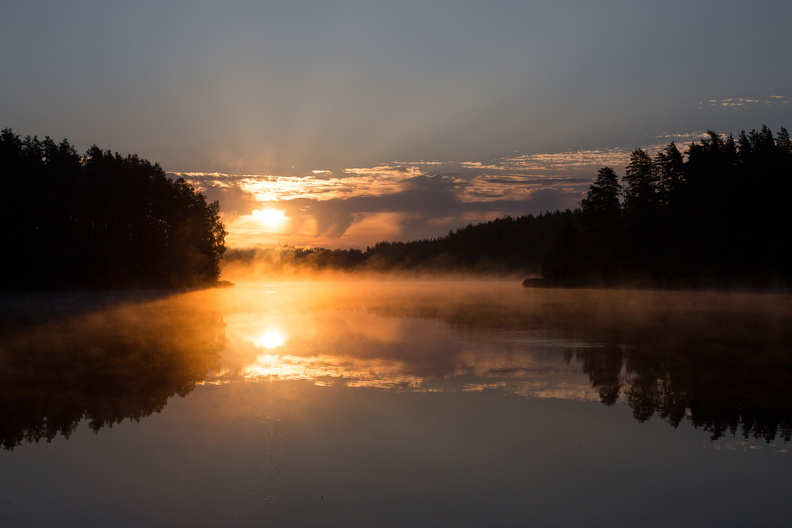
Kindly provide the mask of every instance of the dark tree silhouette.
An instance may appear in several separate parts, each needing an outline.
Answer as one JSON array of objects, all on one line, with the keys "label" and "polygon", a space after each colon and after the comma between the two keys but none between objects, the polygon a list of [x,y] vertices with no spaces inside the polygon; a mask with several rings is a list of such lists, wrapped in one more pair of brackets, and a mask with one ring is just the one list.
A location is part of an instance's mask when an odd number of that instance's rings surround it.
[{"label": "dark tree silhouette", "polygon": [[629,249],[629,253],[624,255],[626,268],[646,270],[648,274],[654,275],[659,251],[660,226],[658,221],[660,210],[659,178],[655,169],[656,165],[648,154],[639,148],[632,153],[623,180],[625,185],[623,206],[625,219],[624,232],[624,247]]},{"label": "dark tree silhouette", "polygon": [[679,150],[674,142],[672,142],[657,154],[653,162],[653,169],[656,179],[658,198],[661,204],[665,207],[677,202],[681,189],[685,182],[685,167],[683,154]]},{"label": "dark tree silhouette", "polygon": [[[544,268],[544,276],[555,284],[566,285],[625,283],[656,286],[689,287],[730,286],[753,287],[792,287],[792,247],[786,242],[792,238],[792,218],[787,212],[787,198],[792,191],[792,142],[785,128],[776,137],[767,127],[740,134],[737,140],[710,131],[705,138],[690,145],[684,156],[672,142],[652,158],[641,149],[633,151],[624,178],[624,201],[619,206],[616,177],[611,168],[601,169],[580,209],[573,213]],[[621,223],[615,220],[621,214]]]},{"label": "dark tree silhouette", "polygon": [[257,262],[273,273],[295,269],[331,269],[372,271],[409,270],[432,272],[538,273],[555,240],[566,213],[556,212],[546,212],[535,216],[505,217],[455,230],[442,237],[404,242],[379,242],[362,252],[358,250],[331,250],[320,248],[310,249],[287,247],[256,249],[233,249],[227,256],[227,262]]},{"label": "dark tree silhouette", "polygon": [[613,257],[621,250],[620,238],[623,221],[620,200],[622,189],[617,176],[611,167],[603,167],[581,203],[581,208],[578,212],[567,215],[565,223],[559,235],[556,248],[550,255],[542,268],[543,276],[552,283],[564,283],[570,285],[577,285],[593,283],[607,283],[620,275],[621,260]]},{"label": "dark tree silhouette", "polygon": [[621,218],[621,212],[620,197],[622,189],[614,170],[610,167],[604,167],[598,170],[598,175],[588,191],[587,196],[581,203],[583,219],[590,227],[612,228],[618,226]]},{"label": "dark tree silhouette", "polygon": [[631,153],[630,158],[623,181],[625,185],[624,192],[624,208],[628,215],[649,215],[656,214],[656,205],[658,201],[657,176],[652,160],[648,154],[640,148]]},{"label": "dark tree silhouette", "polygon": [[9,229],[6,258],[2,259],[3,289],[114,288],[147,287],[192,287],[217,282],[224,248],[225,229],[219,218],[217,202],[209,203],[184,180],[169,181],[160,167],[134,155],[124,156],[92,146],[82,158],[66,140],[57,144],[49,138],[19,137],[8,128],[0,133],[0,180],[6,193],[0,219]]}]

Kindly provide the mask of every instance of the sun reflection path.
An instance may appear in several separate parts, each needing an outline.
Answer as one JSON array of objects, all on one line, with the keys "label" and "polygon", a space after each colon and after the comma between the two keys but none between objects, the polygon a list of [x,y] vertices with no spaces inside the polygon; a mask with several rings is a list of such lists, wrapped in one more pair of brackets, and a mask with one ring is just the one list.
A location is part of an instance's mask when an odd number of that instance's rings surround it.
[{"label": "sun reflection path", "polygon": [[287,340],[287,336],[282,331],[275,329],[271,329],[260,335],[253,340],[253,344],[257,348],[274,349],[283,346]]},{"label": "sun reflection path", "polygon": [[374,359],[367,360],[329,355],[303,356],[271,354],[262,354],[257,357],[255,362],[245,367],[242,373],[243,378],[249,381],[266,380],[272,381],[299,380],[311,380],[317,385],[330,385],[334,380],[341,381],[347,386],[360,387],[387,388],[391,389],[400,388],[419,389],[425,378],[404,373],[404,365],[397,361]]},{"label": "sun reflection path", "polygon": [[[231,291],[233,311],[225,318],[227,342],[222,364],[206,378],[205,384],[252,382],[303,381],[322,386],[360,387],[413,392],[477,392],[494,390],[500,393],[530,397],[596,400],[599,394],[591,387],[587,375],[565,361],[559,352],[586,344],[547,336],[544,332],[472,330],[460,330],[439,321],[384,314],[360,307],[358,295],[369,299],[373,286],[333,282],[287,283],[254,283],[246,290]],[[394,301],[392,287],[403,292],[403,285],[389,285],[387,289],[376,289],[373,298]]]}]

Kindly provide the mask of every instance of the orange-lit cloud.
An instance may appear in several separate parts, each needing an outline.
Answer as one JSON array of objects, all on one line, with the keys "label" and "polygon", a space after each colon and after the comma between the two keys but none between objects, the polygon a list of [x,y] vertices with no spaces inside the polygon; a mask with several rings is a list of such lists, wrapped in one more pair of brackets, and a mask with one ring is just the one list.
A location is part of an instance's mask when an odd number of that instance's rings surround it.
[{"label": "orange-lit cloud", "polygon": [[[575,207],[584,195],[599,167],[612,165],[619,173],[629,160],[630,150],[610,148],[519,155],[490,162],[465,161],[399,162],[338,170],[315,169],[302,176],[201,174],[197,173],[173,174],[188,179],[211,200],[220,200],[223,218],[229,232],[228,245],[236,247],[275,244],[337,248],[363,248],[381,241],[433,238],[471,223],[482,222],[506,215],[516,216]],[[679,142],[681,147],[702,137],[701,132],[686,133],[664,133],[641,147],[652,154],[673,141]]]}]

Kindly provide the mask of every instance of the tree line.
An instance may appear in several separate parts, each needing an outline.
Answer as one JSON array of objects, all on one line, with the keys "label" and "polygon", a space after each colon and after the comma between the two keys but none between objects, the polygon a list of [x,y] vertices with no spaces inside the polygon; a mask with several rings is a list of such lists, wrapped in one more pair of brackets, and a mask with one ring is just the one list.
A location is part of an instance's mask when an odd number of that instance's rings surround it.
[{"label": "tree line", "polygon": [[7,228],[5,240],[6,250],[0,265],[3,281],[1,289],[146,288],[194,287],[218,282],[226,232],[219,218],[219,203],[210,203],[183,179],[169,180],[161,167],[135,155],[122,156],[94,145],[82,157],[66,139],[58,143],[49,138],[21,137],[8,128],[0,132],[0,181],[5,192],[4,206],[0,210],[0,220]]},{"label": "tree line", "polygon": [[497,274],[538,273],[547,256],[554,247],[557,235],[567,213],[556,211],[515,217],[509,216],[478,224],[471,224],[451,231],[445,236],[403,242],[397,241],[382,241],[363,250],[351,249],[301,248],[286,246],[250,249],[230,249],[225,259],[227,263],[257,264],[268,272],[277,273],[295,269],[321,270],[326,269],[350,271],[410,271],[436,273],[482,273]]},{"label": "tree line", "polygon": [[690,145],[683,154],[673,142],[652,157],[640,148],[632,153],[623,178],[619,178],[611,167],[602,167],[579,208],[569,213],[559,233],[557,244],[543,265],[543,276],[552,284],[575,285],[632,283],[665,286],[789,286],[792,279],[792,220],[788,202],[792,187],[792,140],[784,127],[776,136],[766,126],[737,137],[720,135],[710,131],[705,138]]}]

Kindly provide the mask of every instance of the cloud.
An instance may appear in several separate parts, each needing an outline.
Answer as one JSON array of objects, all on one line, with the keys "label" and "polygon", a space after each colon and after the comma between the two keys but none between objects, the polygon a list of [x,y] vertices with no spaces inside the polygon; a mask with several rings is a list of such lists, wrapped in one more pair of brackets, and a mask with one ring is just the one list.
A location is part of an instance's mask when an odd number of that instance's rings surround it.
[{"label": "cloud", "polygon": [[683,132],[679,133],[669,132],[664,132],[654,136],[654,139],[662,140],[666,144],[673,142],[686,143],[695,142],[707,136],[706,131],[697,131],[693,132]]},{"label": "cloud", "polygon": [[[502,158],[490,162],[466,161],[402,161],[336,170],[314,169],[302,176],[238,175],[211,173],[171,173],[172,177],[183,177],[195,185],[211,199],[220,199],[222,219],[227,224],[229,245],[281,244],[330,247],[364,247],[383,240],[410,240],[436,237],[471,223],[483,222],[507,215],[518,216],[577,207],[601,166],[612,166],[621,175],[633,149],[605,148],[527,154]],[[702,131],[663,132],[647,139],[646,144],[635,146],[653,155],[673,141],[681,148],[706,136]],[[257,222],[251,211],[270,207],[284,211],[288,219],[287,226],[275,232]],[[785,100],[784,96],[771,96],[777,101]]]},{"label": "cloud", "polygon": [[790,97],[783,95],[771,95],[763,98],[734,98],[710,99],[705,101],[699,102],[699,109],[708,108],[741,108],[746,109],[780,105],[788,104]]},{"label": "cloud", "polygon": [[[224,220],[230,233],[229,240],[234,245],[277,243],[331,247],[364,247],[382,240],[405,240],[436,237],[467,224],[486,221],[506,215],[518,216],[576,207],[599,168],[606,164],[621,170],[630,158],[627,149],[589,149],[515,156],[486,163],[473,161],[453,162],[404,161],[334,171],[316,169],[302,176],[234,175],[188,173],[174,174],[188,179],[212,199],[219,199]],[[269,232],[250,216],[252,209],[272,207],[283,210],[289,219],[288,226],[277,232]],[[662,134],[663,139],[687,137],[683,134]],[[658,150],[668,142],[650,145],[650,152]]]},{"label": "cloud", "polygon": [[535,171],[547,174],[559,174],[568,175],[572,173],[591,172],[593,167],[612,166],[624,166],[629,158],[630,150],[619,148],[611,148],[607,149],[596,149],[572,150],[554,153],[529,154],[505,159],[503,165],[512,170]]},{"label": "cloud", "polygon": [[226,175],[213,174],[203,175],[189,175],[173,173],[168,173],[168,177],[173,178],[183,177],[192,183],[198,191],[205,195],[209,202],[219,201],[227,215],[233,216],[249,214],[258,207],[259,203],[253,194],[243,190],[235,179]]},{"label": "cloud", "polygon": [[[344,169],[344,173],[348,175],[373,175],[381,177],[389,176],[392,177],[402,177],[417,176],[421,174],[421,170],[416,166],[409,166],[406,164],[398,164],[394,165],[382,165],[366,168],[350,168]],[[418,162],[419,164],[426,164]]]},{"label": "cloud", "polygon": [[398,233],[403,239],[435,237],[445,233],[449,224],[451,228],[462,227],[471,218],[490,219],[508,214],[521,215],[576,206],[581,196],[577,190],[557,189],[550,187],[528,189],[512,196],[507,193],[498,194],[494,191],[481,199],[471,199],[471,189],[477,188],[477,182],[458,180],[442,175],[421,175],[404,180],[398,192],[376,195],[362,194],[345,198],[332,198],[324,200],[305,198],[282,204],[291,216],[298,218],[299,225],[305,225],[310,217],[315,223],[316,236],[336,239],[345,235],[355,222],[376,214],[395,213],[391,220],[398,223]]}]

